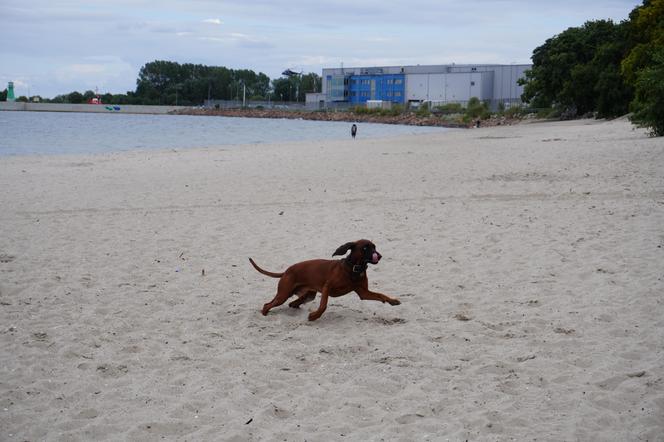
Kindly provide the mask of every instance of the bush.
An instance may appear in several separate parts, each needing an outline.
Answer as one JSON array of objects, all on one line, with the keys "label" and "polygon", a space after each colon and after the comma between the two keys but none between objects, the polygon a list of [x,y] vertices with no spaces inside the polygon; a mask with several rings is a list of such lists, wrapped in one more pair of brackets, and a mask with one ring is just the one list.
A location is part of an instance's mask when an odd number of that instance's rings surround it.
[{"label": "bush", "polygon": [[434,108],[435,112],[440,113],[444,115],[459,114],[463,113],[464,109],[460,103],[445,103],[447,104],[437,106]]},{"label": "bush", "polygon": [[396,116],[400,115],[405,112],[403,111],[405,110],[403,106],[399,104],[392,104],[391,108],[387,111],[387,115],[392,116]]},{"label": "bush", "polygon": [[365,106],[357,105],[352,108],[352,112],[353,112],[356,114],[368,114],[370,113],[370,109],[369,109]]},{"label": "bush", "polygon": [[521,106],[511,106],[503,111],[503,115],[508,118],[519,118],[524,116],[525,114],[525,109]]},{"label": "bush", "polygon": [[429,104],[430,103],[426,102],[421,104],[418,108],[415,113],[417,117],[426,117],[430,116],[430,109]]},{"label": "bush", "polygon": [[537,118],[542,119],[557,119],[561,118],[562,114],[562,113],[559,109],[553,108],[539,108],[541,109],[536,109],[536,114]]},{"label": "bush", "polygon": [[653,59],[654,63],[651,66],[641,70],[637,77],[635,87],[635,97],[631,104],[631,109],[634,113],[630,118],[631,122],[639,127],[645,127],[650,129],[650,135],[655,136],[664,136],[664,49],[660,49],[654,54]]},{"label": "bush", "polygon": [[468,122],[474,119],[485,119],[489,118],[491,114],[490,114],[488,105],[486,102],[482,103],[477,97],[472,97],[468,102],[468,103],[464,117],[464,121]]}]

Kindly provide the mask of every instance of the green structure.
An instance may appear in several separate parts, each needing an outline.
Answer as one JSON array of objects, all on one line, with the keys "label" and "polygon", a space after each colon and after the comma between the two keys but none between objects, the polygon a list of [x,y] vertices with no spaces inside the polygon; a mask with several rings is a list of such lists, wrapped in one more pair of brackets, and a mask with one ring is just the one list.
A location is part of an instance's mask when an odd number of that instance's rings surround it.
[{"label": "green structure", "polygon": [[12,81],[8,82],[7,93],[6,101],[11,102],[15,102],[14,85]]}]

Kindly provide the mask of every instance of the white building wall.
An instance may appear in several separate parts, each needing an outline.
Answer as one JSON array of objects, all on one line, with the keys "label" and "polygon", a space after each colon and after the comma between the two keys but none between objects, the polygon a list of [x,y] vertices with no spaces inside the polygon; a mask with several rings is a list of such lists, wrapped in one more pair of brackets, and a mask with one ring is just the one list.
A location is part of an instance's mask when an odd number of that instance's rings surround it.
[{"label": "white building wall", "polygon": [[445,101],[445,74],[429,74],[429,86],[428,101]]},{"label": "white building wall", "polygon": [[410,100],[419,101],[427,99],[429,83],[429,74],[410,74],[405,76],[405,87],[406,101],[412,101]]},{"label": "white building wall", "polygon": [[519,78],[523,78],[525,70],[529,69],[530,65],[511,65],[507,66],[500,66],[496,67],[494,76],[493,87],[494,88],[493,95],[494,100],[501,101],[520,101],[520,97],[523,92],[523,86],[518,85],[517,82]]},{"label": "white building wall", "polygon": [[494,92],[494,71],[486,71],[480,73],[481,79],[481,95],[478,96],[482,101],[487,100],[492,100],[494,95],[493,90]]},{"label": "white building wall", "polygon": [[446,94],[445,101],[457,102],[460,101],[462,102],[467,101],[471,98],[471,74],[467,73],[451,73],[446,76]]},{"label": "white building wall", "polygon": [[467,101],[472,97],[476,97],[482,100],[491,99],[493,87],[493,72],[460,72],[458,73],[410,74],[406,74],[406,100],[411,101],[458,101],[462,102]]}]

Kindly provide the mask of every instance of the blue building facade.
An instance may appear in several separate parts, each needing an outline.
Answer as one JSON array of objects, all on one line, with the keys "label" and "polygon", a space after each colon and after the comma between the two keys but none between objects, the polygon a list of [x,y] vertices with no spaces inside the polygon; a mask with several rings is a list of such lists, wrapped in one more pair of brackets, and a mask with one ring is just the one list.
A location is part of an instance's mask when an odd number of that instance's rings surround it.
[{"label": "blue building facade", "polygon": [[380,100],[403,104],[405,97],[405,76],[402,74],[380,74],[376,75],[350,75],[348,85],[348,101],[354,104],[364,104],[368,100]]},{"label": "blue building facade", "polygon": [[363,104],[370,100],[379,100],[388,101],[399,104],[405,103],[405,74],[360,74],[356,75],[335,76],[329,75],[326,78],[329,94],[332,101],[344,101],[353,104]]}]

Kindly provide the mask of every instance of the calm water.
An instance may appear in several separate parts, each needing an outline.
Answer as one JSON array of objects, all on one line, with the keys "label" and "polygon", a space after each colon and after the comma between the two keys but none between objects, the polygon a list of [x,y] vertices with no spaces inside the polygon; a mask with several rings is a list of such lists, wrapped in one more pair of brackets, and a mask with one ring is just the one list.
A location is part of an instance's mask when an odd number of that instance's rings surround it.
[{"label": "calm water", "polygon": [[[96,153],[142,149],[209,147],[234,144],[247,144],[345,139],[350,137],[350,122],[325,122],[298,120],[214,117],[198,116],[109,114],[75,113],[24,112],[0,111],[0,156],[16,155]],[[358,123],[358,139],[364,139],[444,131],[444,128]]]}]

